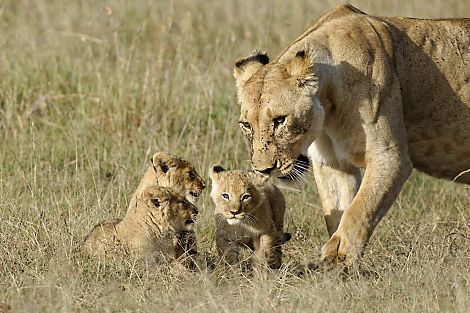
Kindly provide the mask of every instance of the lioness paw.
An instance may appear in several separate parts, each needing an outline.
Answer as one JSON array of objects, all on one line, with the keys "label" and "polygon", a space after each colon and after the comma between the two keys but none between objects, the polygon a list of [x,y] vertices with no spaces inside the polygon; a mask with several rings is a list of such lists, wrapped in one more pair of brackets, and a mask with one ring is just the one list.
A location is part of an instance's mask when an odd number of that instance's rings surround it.
[{"label": "lioness paw", "polygon": [[335,233],[325,245],[323,246],[321,256],[321,262],[325,264],[348,264],[352,263],[360,257],[362,249],[362,245],[353,245],[347,238],[347,236],[342,236],[339,234]]}]

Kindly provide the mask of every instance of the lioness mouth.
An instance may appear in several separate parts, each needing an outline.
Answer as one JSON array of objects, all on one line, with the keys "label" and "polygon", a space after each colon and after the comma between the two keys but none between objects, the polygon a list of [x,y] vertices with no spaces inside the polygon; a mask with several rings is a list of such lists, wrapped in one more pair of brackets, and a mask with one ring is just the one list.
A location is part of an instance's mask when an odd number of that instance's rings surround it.
[{"label": "lioness mouth", "polygon": [[194,197],[196,198],[200,195],[197,193],[192,191],[188,192]]},{"label": "lioness mouth", "polygon": [[292,181],[301,180],[308,169],[309,167],[309,158],[303,155],[301,153],[295,162],[290,172],[282,176],[278,177],[279,179]]}]

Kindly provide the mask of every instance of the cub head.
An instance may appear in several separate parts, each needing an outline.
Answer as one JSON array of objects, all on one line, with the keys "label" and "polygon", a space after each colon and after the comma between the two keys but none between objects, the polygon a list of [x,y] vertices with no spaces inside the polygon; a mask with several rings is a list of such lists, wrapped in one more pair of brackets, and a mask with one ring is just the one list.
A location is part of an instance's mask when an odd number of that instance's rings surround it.
[{"label": "cub head", "polygon": [[[145,208],[139,207],[140,213],[151,217],[150,220],[154,223],[158,224],[159,228],[169,229],[176,232],[191,231],[193,228],[198,212],[197,208],[191,203],[181,194],[175,190],[167,187],[155,186],[148,186],[142,191],[141,201],[145,204]],[[148,211],[143,213],[142,210]]]},{"label": "cub head", "polygon": [[170,187],[185,195],[188,200],[192,203],[196,203],[203,190],[205,187],[205,183],[202,177],[197,172],[192,164],[187,160],[177,156],[164,152],[159,152],[152,157],[151,161],[156,174],[158,185]]},{"label": "cub head", "polygon": [[245,172],[238,170],[227,171],[218,164],[210,168],[210,175],[212,182],[212,187],[211,196],[216,206],[215,212],[218,220],[222,218],[226,219],[229,224],[233,225],[241,223],[245,223],[251,225],[258,222],[253,214],[264,200],[264,195],[258,188],[267,183],[267,177],[261,176],[252,172]]},{"label": "cub head", "polygon": [[252,166],[255,171],[267,175],[273,175],[286,180],[296,180],[308,167],[307,149],[322,130],[324,117],[324,110],[316,95],[318,90],[319,83],[318,72],[315,65],[315,55],[312,46],[308,45],[290,57],[286,54],[283,58],[271,63],[265,54],[256,52],[246,58],[239,60],[235,63],[234,74],[238,92],[238,99],[241,105],[241,112],[239,122],[240,128],[251,144],[251,156]]}]

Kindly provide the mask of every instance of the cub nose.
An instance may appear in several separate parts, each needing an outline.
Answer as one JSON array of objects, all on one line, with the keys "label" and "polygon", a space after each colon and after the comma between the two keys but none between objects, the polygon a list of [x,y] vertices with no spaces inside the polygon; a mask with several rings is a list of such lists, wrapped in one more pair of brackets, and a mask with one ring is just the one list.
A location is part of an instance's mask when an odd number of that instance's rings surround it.
[{"label": "cub nose", "polygon": [[237,209],[239,210],[234,211],[236,210],[230,210],[230,213],[235,216],[236,215],[240,213],[241,211],[241,209]]}]

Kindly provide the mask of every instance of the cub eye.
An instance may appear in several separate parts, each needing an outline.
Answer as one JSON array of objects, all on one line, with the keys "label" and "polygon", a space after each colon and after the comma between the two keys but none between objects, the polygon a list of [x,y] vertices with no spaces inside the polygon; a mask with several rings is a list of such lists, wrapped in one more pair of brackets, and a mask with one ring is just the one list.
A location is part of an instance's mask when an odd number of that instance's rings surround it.
[{"label": "cub eye", "polygon": [[151,203],[156,207],[159,207],[160,205],[159,199],[155,198],[150,199]]},{"label": "cub eye", "polygon": [[247,122],[239,122],[240,126],[247,131],[250,132],[252,131],[252,129],[251,125]]},{"label": "cub eye", "polygon": [[189,177],[192,179],[196,178],[195,177],[195,175],[193,171],[189,171]]},{"label": "cub eye", "polygon": [[251,198],[251,195],[249,194],[245,194],[243,195],[241,200],[244,201],[249,200],[247,199]]},{"label": "cub eye", "polygon": [[284,123],[286,118],[286,116],[280,116],[278,117],[273,120],[274,122],[275,127],[279,125]]},{"label": "cub eye", "polygon": [[225,193],[222,193],[222,197],[227,200],[229,200],[230,196],[229,198],[229,194]]}]

